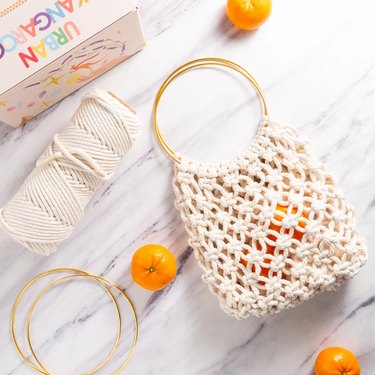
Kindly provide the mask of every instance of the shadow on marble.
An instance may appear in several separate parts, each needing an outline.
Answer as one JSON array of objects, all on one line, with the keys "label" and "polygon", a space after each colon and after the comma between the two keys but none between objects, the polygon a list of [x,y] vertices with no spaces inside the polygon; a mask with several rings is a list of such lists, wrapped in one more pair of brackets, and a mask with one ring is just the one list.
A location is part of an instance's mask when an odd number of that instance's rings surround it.
[{"label": "shadow on marble", "polygon": [[249,31],[245,30],[237,29],[239,28],[235,27],[227,17],[225,7],[223,7],[223,10],[222,15],[216,27],[217,31],[222,34],[223,34],[229,38],[227,39],[238,40],[247,40],[251,39],[256,36],[257,32],[258,34],[258,29]]},{"label": "shadow on marble", "polygon": [[[189,339],[191,346],[199,348],[199,355],[215,353],[215,355],[209,367],[201,368],[199,373],[210,374],[228,374],[234,362],[237,370],[241,369],[250,371],[254,369],[254,358],[260,361],[265,361],[264,354],[264,346],[268,346],[270,354],[277,349],[280,343],[284,342],[286,351],[292,346],[298,347],[299,342],[310,342],[310,354],[305,359],[302,355],[298,374],[305,370],[307,364],[316,353],[329,334],[322,332],[317,336],[325,338],[320,342],[316,342],[316,333],[332,321],[332,316],[338,316],[343,307],[340,302],[345,296],[347,289],[346,284],[337,292],[326,292],[315,297],[297,307],[272,316],[259,318],[253,317],[240,321],[228,316],[219,309],[217,298],[206,291],[202,290],[193,301],[194,305],[193,311],[185,316],[184,325],[194,328]],[[187,283],[189,278],[180,278],[179,288],[185,288],[182,284]],[[202,282],[201,288],[207,288]],[[248,331],[248,335],[244,335],[244,331]],[[223,338],[218,342],[217,337]],[[186,292],[190,289],[186,285]]]}]

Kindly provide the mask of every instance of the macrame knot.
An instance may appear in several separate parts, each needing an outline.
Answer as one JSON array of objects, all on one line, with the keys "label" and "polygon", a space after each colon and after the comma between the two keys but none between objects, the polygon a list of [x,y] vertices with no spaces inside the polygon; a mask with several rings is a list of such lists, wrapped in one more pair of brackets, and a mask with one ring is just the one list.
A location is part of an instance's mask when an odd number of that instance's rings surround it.
[{"label": "macrame knot", "polygon": [[275,210],[271,207],[265,207],[267,208],[263,208],[262,210],[259,214],[260,219],[264,220],[265,221],[274,218],[275,214]]},{"label": "macrame knot", "polygon": [[279,236],[276,241],[276,245],[280,250],[284,250],[290,248],[291,244],[291,239],[289,235],[285,234]]},{"label": "macrame knot", "polygon": [[282,182],[283,180],[283,176],[278,172],[280,171],[274,170],[270,170],[266,176],[265,177],[266,181],[273,184],[277,184]]},{"label": "macrame knot", "polygon": [[259,184],[258,184],[254,181],[249,181],[244,188],[245,193],[249,195],[255,194],[255,193],[259,192]]}]

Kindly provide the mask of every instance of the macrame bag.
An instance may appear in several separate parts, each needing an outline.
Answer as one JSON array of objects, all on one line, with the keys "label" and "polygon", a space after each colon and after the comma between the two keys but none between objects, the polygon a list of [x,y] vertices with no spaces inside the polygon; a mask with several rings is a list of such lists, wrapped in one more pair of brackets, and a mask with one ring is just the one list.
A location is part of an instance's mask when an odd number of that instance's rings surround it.
[{"label": "macrame bag", "polygon": [[[217,297],[223,310],[229,314],[241,319],[254,315],[261,316],[278,312],[295,306],[322,291],[335,290],[345,281],[353,277],[365,263],[367,256],[365,241],[357,234],[352,206],[346,203],[343,193],[335,179],[313,155],[307,142],[303,140],[293,128],[281,126],[269,119],[264,96],[255,79],[242,67],[230,61],[214,58],[191,61],[175,70],[163,83],[156,97],[154,109],[154,128],[161,146],[175,162],[174,190],[176,195],[176,205],[185,224],[191,246],[198,262],[203,271],[202,279]],[[175,78],[187,71],[207,65],[226,67],[236,70],[248,79],[255,87],[262,102],[264,115],[255,138],[244,152],[231,162],[216,164],[203,164],[174,153],[165,141],[160,132],[157,119],[158,104],[164,91]]]}]

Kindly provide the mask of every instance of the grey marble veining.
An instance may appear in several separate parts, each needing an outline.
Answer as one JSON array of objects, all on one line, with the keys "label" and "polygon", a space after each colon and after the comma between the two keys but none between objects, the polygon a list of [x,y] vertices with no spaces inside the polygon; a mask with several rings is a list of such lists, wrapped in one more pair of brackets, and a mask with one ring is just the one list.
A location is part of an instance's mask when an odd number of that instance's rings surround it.
[{"label": "grey marble veining", "polygon": [[[363,0],[360,5],[348,0],[302,2],[298,0],[275,1],[273,13],[268,23],[254,33],[241,32],[232,27],[223,14],[225,1],[200,0],[162,1],[140,0],[139,6],[148,42],[144,50],[41,115],[22,128],[14,129],[0,125],[0,165],[1,181],[0,206],[9,200],[32,169],[36,160],[53,136],[68,121],[84,92],[94,86],[115,92],[136,108],[144,124],[143,133],[110,182],[98,191],[72,236],[53,256],[46,258],[31,254],[0,232],[0,375],[25,375],[33,373],[20,359],[10,341],[9,320],[12,304],[21,287],[33,276],[54,267],[68,266],[81,268],[104,276],[120,284],[129,293],[135,304],[140,318],[140,338],[134,357],[124,372],[131,375],[240,375],[259,374],[312,375],[314,359],[321,348],[331,345],[346,346],[358,355],[365,375],[375,371],[375,283],[373,258],[375,213],[375,48],[374,2]],[[294,126],[311,142],[313,150],[337,176],[350,202],[355,206],[359,231],[367,238],[370,256],[367,264],[357,277],[335,293],[324,293],[295,309],[266,318],[238,321],[223,314],[214,298],[200,279],[200,272],[190,248],[180,218],[173,205],[172,164],[156,144],[151,127],[151,112],[153,99],[162,80],[174,68],[187,60],[204,56],[218,56],[231,59],[247,67],[255,76],[264,89],[272,118]],[[187,74],[172,86],[161,103],[160,122],[167,140],[181,152],[204,161],[227,160],[245,148],[255,133],[260,116],[260,106],[252,89],[239,77],[219,71],[205,70]],[[78,374],[94,366],[110,351],[116,328],[115,313],[109,299],[100,288],[82,280],[60,286],[46,295],[32,323],[36,348],[55,374]],[[178,259],[178,274],[174,282],[164,290],[154,293],[143,290],[131,281],[129,269],[132,253],[144,243],[160,243],[170,248]],[[127,333],[111,367],[100,372],[106,375],[119,365],[120,357],[129,346],[131,323],[127,318],[123,325]],[[17,331],[23,334],[22,320],[18,320]],[[25,314],[27,305],[20,305],[20,315]],[[124,304],[125,317],[130,316]]]}]

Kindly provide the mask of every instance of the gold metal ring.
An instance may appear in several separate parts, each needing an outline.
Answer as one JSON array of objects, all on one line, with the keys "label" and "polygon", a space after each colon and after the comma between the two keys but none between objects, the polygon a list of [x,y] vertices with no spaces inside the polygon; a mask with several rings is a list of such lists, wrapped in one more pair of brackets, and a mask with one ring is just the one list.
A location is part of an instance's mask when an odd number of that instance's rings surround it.
[{"label": "gold metal ring", "polygon": [[44,294],[57,285],[64,281],[79,277],[90,278],[95,280],[110,294],[111,298],[114,303],[116,307],[117,316],[118,320],[118,327],[116,339],[114,344],[109,354],[101,363],[91,370],[85,372],[85,375],[89,375],[93,374],[99,370],[103,367],[109,362],[116,350],[118,346],[121,337],[122,327],[122,319],[120,309],[116,300],[109,288],[100,279],[95,276],[91,275],[76,274],[63,277],[53,282],[41,291],[32,304],[30,308],[27,316],[26,325],[26,333],[28,345],[32,355],[38,364],[45,372],[45,374],[51,373],[42,363],[36,353],[31,339],[31,319],[34,311],[37,304],[44,295]]},{"label": "gold metal ring", "polygon": [[[75,277],[85,277],[93,279],[103,286],[112,297],[118,310],[119,316],[119,322],[120,336],[121,334],[121,314],[117,302],[110,289],[110,288],[114,288],[125,298],[131,309],[134,321],[134,335],[131,347],[128,354],[118,369],[113,372],[113,375],[117,375],[129,362],[134,352],[138,337],[138,320],[134,305],[125,292],[119,287],[112,282],[100,276],[94,275],[82,270],[73,268],[58,268],[43,273],[30,280],[20,292],[13,306],[11,318],[11,332],[13,341],[18,352],[26,363],[35,370],[45,375],[52,375],[48,370],[47,371],[37,356],[33,347],[30,335],[30,328],[32,315],[36,305],[46,292],[63,281]],[[63,277],[48,285],[38,296],[34,301],[29,311],[26,326],[26,333],[28,342],[32,355],[40,367],[31,362],[20,347],[15,332],[15,317],[19,303],[24,293],[37,281],[45,276],[61,272],[71,272],[75,274]],[[106,364],[108,363],[119,344],[120,337],[117,337],[114,348],[104,361],[93,370],[85,373],[85,375],[92,374],[100,369]]]},{"label": "gold metal ring", "polygon": [[212,57],[208,58],[202,58],[185,63],[171,73],[162,84],[157,93],[155,98],[153,110],[153,125],[156,136],[159,143],[164,150],[176,163],[181,163],[179,158],[166,142],[160,131],[159,125],[157,117],[157,113],[160,101],[163,94],[166,89],[171,83],[173,81],[181,75],[191,70],[207,66],[217,66],[230,68],[238,72],[248,79],[252,83],[258,94],[262,104],[263,114],[264,117],[268,116],[268,110],[263,92],[255,78],[245,69],[239,65],[231,61],[219,58]]}]

